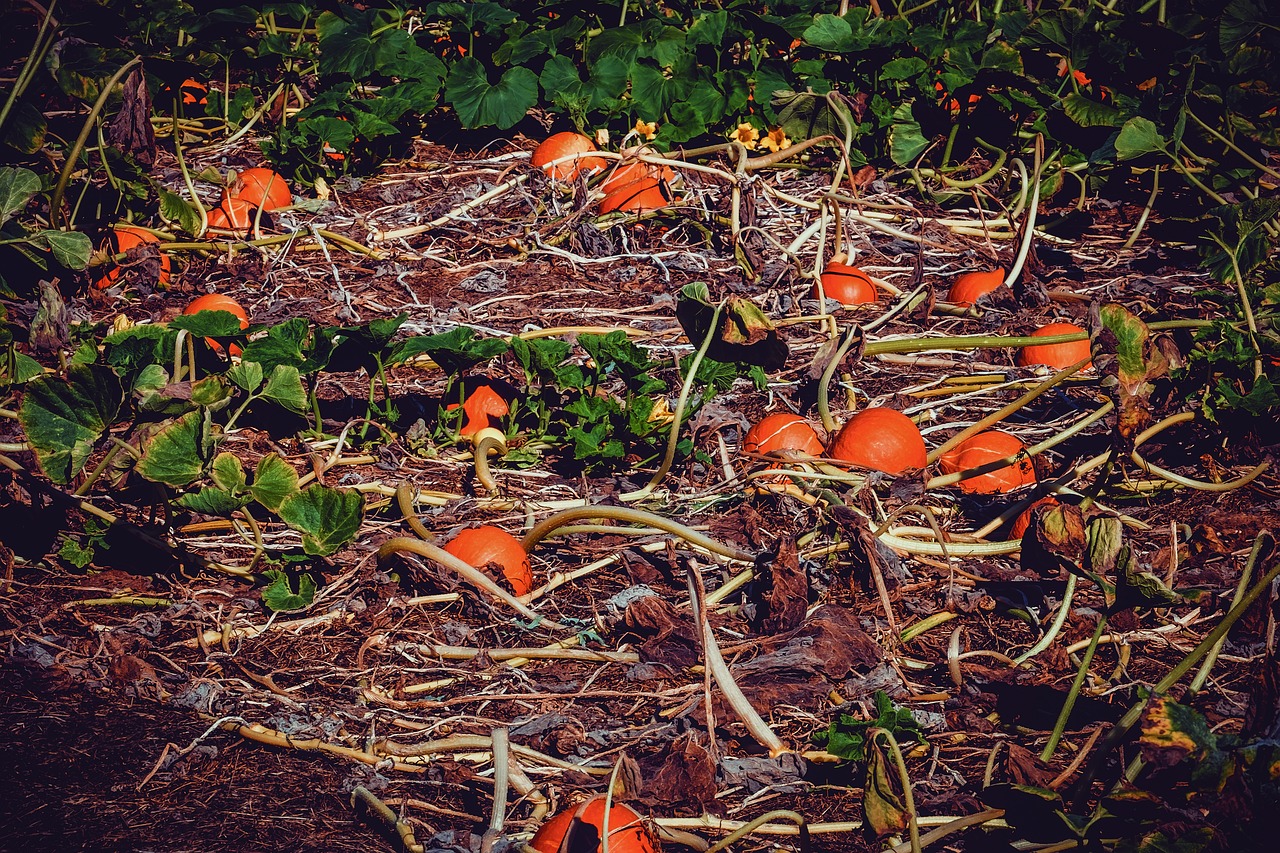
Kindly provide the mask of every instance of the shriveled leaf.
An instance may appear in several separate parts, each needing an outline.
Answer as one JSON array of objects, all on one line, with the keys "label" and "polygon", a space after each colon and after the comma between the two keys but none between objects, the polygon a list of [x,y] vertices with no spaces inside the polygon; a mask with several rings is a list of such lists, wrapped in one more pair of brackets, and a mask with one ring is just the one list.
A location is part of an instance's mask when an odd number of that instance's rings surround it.
[{"label": "shriveled leaf", "polygon": [[48,128],[47,120],[43,112],[35,105],[22,98],[14,104],[5,124],[2,142],[25,154],[34,154],[40,151],[45,142]]},{"label": "shriveled leaf", "polygon": [[316,483],[286,498],[280,505],[278,512],[282,520],[292,528],[302,533],[303,550],[310,556],[327,556],[352,541],[359,530],[363,517],[364,495],[358,491],[336,489]]},{"label": "shriveled leaf", "polygon": [[1124,547],[1123,524],[1117,516],[1098,516],[1091,519],[1086,527],[1086,537],[1087,543],[1084,561],[1085,569],[1100,574],[1111,574],[1115,572],[1118,558]]},{"label": "shriveled leaf", "polygon": [[142,456],[134,469],[143,477],[154,482],[175,486],[185,486],[202,475],[206,449],[205,426],[205,414],[198,410],[188,413],[162,427],[144,443]]},{"label": "shriveled leaf", "polygon": [[1148,401],[1154,389],[1153,381],[1166,375],[1171,367],[1180,365],[1181,357],[1171,339],[1166,336],[1153,336],[1143,321],[1118,302],[1091,306],[1090,325],[1094,351],[1094,365],[1103,374],[1114,378],[1113,394],[1118,410],[1117,420],[1119,435],[1129,441],[1152,421]]},{"label": "shriveled leaf", "polygon": [[864,813],[867,827],[879,838],[897,834],[907,829],[910,817],[905,801],[897,771],[885,748],[881,746],[873,733],[866,748],[867,766],[863,800]]},{"label": "shriveled leaf", "polygon": [[271,581],[262,591],[263,605],[273,612],[281,612],[299,610],[310,606],[314,599],[317,588],[315,582],[309,574],[302,574],[299,579],[297,592],[292,591],[287,573],[277,569],[270,569],[263,572],[263,577]]},{"label": "shriveled leaf", "polygon": [[49,375],[36,376],[28,382],[19,414],[19,421],[43,471],[54,483],[65,484],[82,470],[96,442],[114,420],[123,400],[123,389],[117,375],[108,367],[92,365],[71,365],[65,378]]},{"label": "shriveled leaf", "polygon": [[708,356],[720,362],[734,362],[758,365],[766,370],[777,370],[785,366],[789,351],[772,322],[756,304],[745,298],[732,296],[725,301],[718,327],[713,331],[711,327],[715,312],[706,283],[696,282],[684,286],[679,293],[676,310],[677,318],[694,347],[700,346],[709,333],[715,335],[707,351]]},{"label": "shriveled leaf", "polygon": [[1044,505],[1033,509],[1031,523],[1022,540],[1021,553],[1022,568],[1035,572],[1043,577],[1057,577],[1063,569],[1079,574],[1086,547],[1086,532],[1082,513],[1078,507],[1066,504],[1052,506]]},{"label": "shriveled leaf", "polygon": [[276,512],[287,498],[298,492],[298,475],[293,467],[276,453],[269,453],[260,460],[255,471],[253,482],[249,490],[254,499],[272,512]]}]

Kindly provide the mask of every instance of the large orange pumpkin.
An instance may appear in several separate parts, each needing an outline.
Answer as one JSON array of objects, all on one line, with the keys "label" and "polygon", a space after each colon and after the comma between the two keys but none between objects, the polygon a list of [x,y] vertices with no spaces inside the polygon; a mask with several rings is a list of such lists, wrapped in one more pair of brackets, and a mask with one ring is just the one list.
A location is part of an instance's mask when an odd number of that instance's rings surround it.
[{"label": "large orange pumpkin", "polygon": [[242,198],[224,197],[220,206],[209,211],[207,216],[209,228],[226,231],[242,236],[247,234],[252,229],[256,214],[256,208]]},{"label": "large orange pumpkin", "polygon": [[[126,252],[145,244],[159,244],[160,238],[145,229],[129,226],[119,226],[108,236],[108,248],[115,254]],[[119,280],[123,272],[123,267],[110,261],[101,276],[93,283],[98,290],[107,289]],[[156,282],[156,286],[163,287],[169,285],[171,274],[171,259],[165,251],[159,251],[159,271]]]},{"label": "large orange pumpkin", "polygon": [[[606,798],[599,793],[577,807],[571,806],[560,811],[540,827],[528,844],[539,853],[557,853],[562,850],[574,853],[596,853],[604,848],[601,839]],[[608,850],[612,853],[657,853],[658,847],[642,822],[641,816],[629,806],[615,801],[609,811],[609,827]]]},{"label": "large orange pumpkin", "polygon": [[896,475],[913,468],[923,468],[927,462],[927,451],[919,429],[908,417],[895,410],[887,408],[868,408],[853,415],[837,434],[827,451],[830,458],[851,463],[857,466]]},{"label": "large orange pumpkin", "polygon": [[479,569],[492,564],[498,566],[516,595],[525,595],[533,589],[533,576],[529,558],[520,541],[502,529],[490,524],[461,530],[443,549],[467,564]]},{"label": "large orange pumpkin", "polygon": [[649,178],[660,178],[669,182],[673,181],[676,176],[674,171],[670,167],[642,162],[631,162],[618,166],[600,185],[599,189],[607,195],[614,190],[631,183]]},{"label": "large orange pumpkin", "polygon": [[574,132],[567,131],[554,134],[539,144],[532,154],[531,161],[532,165],[541,168],[555,179],[565,181],[575,179],[580,172],[605,168],[605,161],[602,157],[588,156],[580,156],[575,159],[562,162],[552,166],[548,164],[563,157],[576,154],[581,155],[598,150],[596,145],[588,136]]},{"label": "large orange pumpkin", "polygon": [[[834,299],[845,305],[857,305],[875,303],[877,299],[877,289],[866,273],[854,266],[838,262],[829,262],[821,275],[821,283],[823,292],[827,298]],[[819,297],[819,290],[815,283],[813,294],[815,299]]]},{"label": "large orange pumpkin", "polygon": [[[1015,436],[1000,430],[987,430],[969,437],[942,455],[939,460],[939,466],[943,473],[949,474],[967,470],[1021,453],[1025,449],[1023,443]],[[1002,468],[962,480],[957,484],[962,491],[979,494],[994,494],[1007,492],[1020,486],[1036,482],[1035,470],[1029,458],[1023,457],[1012,464]]]},{"label": "large orange pumpkin", "polygon": [[[191,301],[183,311],[184,315],[196,314],[202,311],[226,311],[240,319],[240,329],[247,329],[249,325],[248,315],[244,308],[235,300],[228,296],[218,293],[202,295]],[[222,347],[218,342],[206,337],[206,341],[215,352],[222,353]],[[231,344],[228,349],[231,355],[238,356],[241,352],[241,348],[235,344]]]},{"label": "large orange pumpkin", "polygon": [[963,274],[954,281],[949,291],[947,301],[959,306],[970,307],[982,296],[992,292],[1003,284],[1006,272],[1002,269],[995,269],[986,271],[974,271]]},{"label": "large orange pumpkin", "polygon": [[[1022,366],[1046,365],[1059,370],[1089,358],[1091,354],[1091,341],[1087,337],[1080,340],[1066,343],[1035,345],[1024,347],[1018,352],[1017,363]],[[1048,324],[1031,333],[1031,337],[1051,336],[1085,332],[1084,328],[1071,323],[1060,322]],[[1091,361],[1084,366],[1090,367]]]},{"label": "large orange pumpkin", "polygon": [[602,199],[599,210],[602,215],[617,211],[640,213],[665,208],[670,204],[670,200],[664,190],[661,179],[651,176],[617,186]]},{"label": "large orange pumpkin", "polygon": [[224,192],[223,200],[239,198],[254,207],[262,207],[266,212],[293,205],[293,198],[287,182],[281,175],[268,168],[255,167],[247,169],[237,174],[236,178]]}]

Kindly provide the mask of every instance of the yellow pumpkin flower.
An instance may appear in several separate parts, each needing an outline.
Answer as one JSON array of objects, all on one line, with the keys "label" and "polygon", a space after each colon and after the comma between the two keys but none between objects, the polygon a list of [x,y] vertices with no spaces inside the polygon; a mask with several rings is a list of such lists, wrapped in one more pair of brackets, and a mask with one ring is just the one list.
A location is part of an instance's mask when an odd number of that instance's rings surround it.
[{"label": "yellow pumpkin flower", "polygon": [[778,127],[770,130],[766,136],[760,140],[761,147],[769,149],[773,153],[791,146],[792,142],[786,135],[782,128]]},{"label": "yellow pumpkin flower", "polygon": [[736,129],[730,132],[729,137],[730,140],[742,143],[747,149],[754,149],[760,137],[759,131],[752,125],[744,122],[739,124]]},{"label": "yellow pumpkin flower", "polygon": [[644,139],[650,141],[655,138],[657,126],[657,122],[646,122],[641,119],[637,119],[633,129],[635,133]]}]

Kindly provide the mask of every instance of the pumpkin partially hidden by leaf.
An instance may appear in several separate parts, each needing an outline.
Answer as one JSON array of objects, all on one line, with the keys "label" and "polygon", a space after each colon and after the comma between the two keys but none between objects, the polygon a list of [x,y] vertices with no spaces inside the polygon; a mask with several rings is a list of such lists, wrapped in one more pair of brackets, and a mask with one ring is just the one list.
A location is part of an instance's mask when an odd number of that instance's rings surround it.
[{"label": "pumpkin partially hidden by leaf", "polygon": [[[459,432],[462,437],[471,437],[480,430],[488,427],[501,428],[501,419],[510,412],[509,402],[487,381],[473,386],[461,404],[465,418]],[[459,404],[455,402],[445,406],[447,411],[457,410]]]},{"label": "pumpkin partially hidden by leaf", "polygon": [[[539,853],[595,853],[604,849],[601,840],[606,797],[599,793],[577,807],[569,807],[559,812],[540,827],[528,844]],[[609,826],[608,849],[611,853],[657,853],[657,844],[642,823],[640,815],[628,805],[615,801],[609,811]]]},{"label": "pumpkin partially hidden by leaf", "polygon": [[887,408],[868,408],[853,415],[832,441],[828,451],[829,458],[851,463],[857,466],[895,475],[914,468],[923,468],[927,463],[927,451],[919,429],[908,417],[895,410]]},{"label": "pumpkin partially hidden by leaf", "polygon": [[[1017,363],[1022,366],[1046,365],[1052,368],[1060,370],[1083,360],[1091,359],[1091,341],[1086,337],[1080,340],[1071,342],[1028,346],[1021,349],[1017,358]],[[1076,333],[1085,334],[1085,329],[1072,323],[1050,323],[1031,333],[1031,337],[1039,337],[1063,335]],[[1091,366],[1091,361],[1086,363],[1085,368]]]},{"label": "pumpkin partially hidden by leaf", "polygon": [[221,205],[208,212],[208,228],[232,232],[238,235],[244,235],[248,233],[253,225],[257,209],[244,199],[227,197],[223,199]]},{"label": "pumpkin partially hidden by leaf", "polygon": [[986,271],[975,271],[963,274],[954,281],[948,293],[947,301],[959,306],[970,307],[981,297],[995,290],[1004,283],[1005,273],[1004,269],[995,269]]},{"label": "pumpkin partially hidden by leaf", "polygon": [[[218,293],[202,295],[191,301],[183,311],[184,315],[196,314],[202,311],[225,311],[231,313],[240,320],[240,329],[247,329],[249,325],[248,315],[244,308],[235,300],[228,296]],[[210,338],[206,338],[206,343],[216,352],[220,353],[224,350],[221,344]],[[241,348],[235,344],[231,344],[228,349],[231,355],[238,356],[241,352]]]},{"label": "pumpkin partially hidden by leaf", "polygon": [[539,144],[532,154],[531,161],[533,166],[541,168],[554,179],[565,181],[575,179],[581,171],[602,169],[606,166],[603,157],[582,156],[553,165],[547,165],[558,159],[576,154],[581,155],[598,150],[594,142],[583,134],[567,131],[554,134]]},{"label": "pumpkin partially hidden by leaf", "polygon": [[[821,288],[827,298],[834,299],[847,306],[875,303],[877,299],[877,291],[874,284],[866,273],[854,266],[838,262],[829,262],[821,275]],[[813,293],[814,298],[819,298],[819,291],[816,283]]]},{"label": "pumpkin partially hidden by leaf", "polygon": [[[1023,443],[1015,436],[1000,430],[986,430],[970,437],[946,452],[939,459],[940,470],[946,474],[961,472],[1019,454],[1025,449]],[[962,491],[979,494],[997,494],[1007,492],[1024,485],[1036,482],[1036,474],[1030,458],[1023,456],[1014,463],[1005,467],[959,481],[958,486]]]},{"label": "pumpkin partially hidden by leaf", "polygon": [[744,452],[766,454],[784,451],[793,451],[813,457],[821,457],[824,453],[824,446],[817,433],[803,417],[786,412],[778,412],[766,416],[749,429],[744,439],[742,448]]},{"label": "pumpkin partially hidden by leaf", "polygon": [[[116,254],[127,252],[145,244],[159,244],[159,237],[144,229],[128,226],[122,226],[114,230],[108,238],[108,249]],[[106,264],[106,270],[93,284],[99,290],[106,289],[120,280],[126,266],[131,266],[127,261],[124,265],[112,263]],[[171,260],[166,252],[158,250],[159,269],[155,282],[156,286],[163,287],[169,285],[171,273]]]},{"label": "pumpkin partially hidden by leaf", "polygon": [[491,565],[497,566],[510,585],[514,593],[519,596],[528,594],[533,589],[533,576],[529,558],[520,541],[502,529],[491,525],[484,525],[479,527],[464,529],[443,547],[445,551],[478,569]]},{"label": "pumpkin partially hidden by leaf", "polygon": [[1043,506],[1053,506],[1059,503],[1057,499],[1051,495],[1046,495],[1033,503],[1021,512],[1014,521],[1008,538],[1011,540],[1023,538],[1031,522],[1034,510]]}]

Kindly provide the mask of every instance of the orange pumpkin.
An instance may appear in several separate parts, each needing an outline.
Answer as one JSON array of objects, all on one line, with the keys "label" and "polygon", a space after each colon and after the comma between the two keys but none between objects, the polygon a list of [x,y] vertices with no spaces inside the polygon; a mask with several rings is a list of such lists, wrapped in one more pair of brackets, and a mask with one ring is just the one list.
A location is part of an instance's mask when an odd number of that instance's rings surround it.
[{"label": "orange pumpkin", "polygon": [[744,438],[742,448],[744,452],[765,454],[783,451],[794,451],[815,457],[821,457],[824,453],[824,446],[817,433],[803,417],[786,412],[778,412],[767,415],[749,429]]},{"label": "orange pumpkin", "polygon": [[266,211],[288,207],[293,204],[293,198],[287,182],[283,177],[271,169],[257,167],[247,169],[239,173],[231,184],[224,192],[223,199],[241,199],[253,207],[261,207]]},{"label": "orange pumpkin", "polygon": [[[595,853],[604,849],[601,840],[606,797],[598,793],[579,806],[563,809],[541,826],[528,844],[539,853],[557,853],[562,850],[577,853]],[[615,801],[609,811],[609,827],[608,848],[611,853],[657,853],[658,847],[642,822],[641,816],[628,805]]]},{"label": "orange pumpkin", "polygon": [[[465,416],[459,435],[469,437],[487,427],[501,428],[501,419],[510,412],[509,402],[488,382],[482,382],[469,391],[461,405]],[[446,411],[456,410],[459,404],[455,402],[446,405]]]},{"label": "orange pumpkin", "polygon": [[948,293],[947,302],[964,307],[970,307],[982,296],[992,292],[1003,284],[1006,272],[1002,269],[984,271],[974,271],[960,275],[953,283]]},{"label": "orange pumpkin", "polygon": [[[145,244],[159,244],[160,238],[145,229],[129,226],[120,226],[109,235],[107,241],[109,249],[115,254],[126,252]],[[102,274],[94,283],[95,289],[104,290],[111,286],[120,279],[125,268],[110,261]],[[157,287],[165,287],[170,283],[171,273],[171,259],[165,251],[159,251],[160,266],[156,282]]]},{"label": "orange pumpkin", "polygon": [[444,550],[471,566],[480,569],[490,565],[497,565],[517,596],[528,594],[533,589],[533,576],[529,558],[520,541],[502,529],[491,525],[484,525],[479,527],[464,529],[444,546]]},{"label": "orange pumpkin", "polygon": [[[1091,357],[1091,343],[1087,336],[1081,340],[1064,343],[1034,345],[1021,348],[1017,356],[1017,363],[1021,366],[1045,365],[1059,370]],[[1083,328],[1073,323],[1049,323],[1031,333],[1031,337],[1052,336],[1086,332]],[[1090,368],[1091,361],[1084,366]]]},{"label": "orange pumpkin", "polygon": [[1024,537],[1029,527],[1032,517],[1033,511],[1042,506],[1053,506],[1058,505],[1059,501],[1051,495],[1042,497],[1023,510],[1014,521],[1010,531],[1009,540],[1020,539]]},{"label": "orange pumpkin", "polygon": [[[877,291],[874,284],[866,273],[856,267],[838,262],[829,262],[821,275],[822,289],[826,297],[837,300],[843,305],[857,305],[875,303],[877,299]],[[816,283],[813,293],[815,299],[820,297]]]},{"label": "orange pumpkin", "polygon": [[562,162],[552,166],[548,164],[560,158],[575,154],[579,155],[598,150],[596,145],[588,136],[574,132],[567,131],[554,134],[539,144],[532,154],[531,161],[532,165],[541,168],[555,179],[564,181],[573,180],[581,172],[602,169],[606,166],[603,158],[590,156],[580,156],[575,159]]},{"label": "orange pumpkin", "polygon": [[201,105],[207,105],[208,86],[194,78],[189,78],[180,85],[181,103],[188,106]]},{"label": "orange pumpkin", "polygon": [[[248,315],[244,308],[235,300],[228,296],[218,293],[202,295],[191,301],[183,311],[183,315],[190,315],[205,311],[226,311],[239,318],[241,330],[247,329],[249,325]],[[216,352],[221,353],[223,349],[221,344],[210,338],[205,338],[206,343]],[[242,348],[235,344],[231,344],[228,349],[229,353],[233,356],[239,356]]]},{"label": "orange pumpkin", "polygon": [[896,475],[910,469],[924,467],[927,463],[926,447],[918,427],[906,416],[895,410],[887,408],[868,408],[853,415],[837,434],[827,451],[830,458],[851,463],[857,466]]},{"label": "orange pumpkin", "polygon": [[647,177],[617,187],[605,196],[600,205],[600,214],[605,214],[617,211],[640,213],[665,208],[671,203],[658,177]]},{"label": "orange pumpkin", "polygon": [[[939,460],[940,469],[946,474],[957,473],[1018,454],[1025,449],[1023,443],[1015,436],[1000,430],[986,430],[970,437],[944,453]],[[979,494],[992,494],[1003,493],[1036,482],[1035,470],[1029,458],[1023,457],[1012,464],[1002,468],[962,480],[957,484],[962,491]]]},{"label": "orange pumpkin", "polygon": [[599,189],[607,195],[613,191],[628,184],[648,178],[660,178],[669,182],[675,180],[675,172],[670,167],[640,162],[631,162],[618,166],[600,185]]},{"label": "orange pumpkin", "polygon": [[209,228],[232,232],[237,235],[244,236],[252,229],[257,209],[247,201],[241,198],[224,197],[220,206],[209,211],[207,216]]}]

